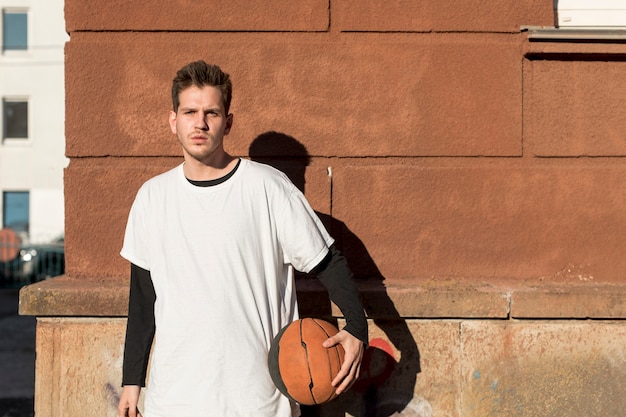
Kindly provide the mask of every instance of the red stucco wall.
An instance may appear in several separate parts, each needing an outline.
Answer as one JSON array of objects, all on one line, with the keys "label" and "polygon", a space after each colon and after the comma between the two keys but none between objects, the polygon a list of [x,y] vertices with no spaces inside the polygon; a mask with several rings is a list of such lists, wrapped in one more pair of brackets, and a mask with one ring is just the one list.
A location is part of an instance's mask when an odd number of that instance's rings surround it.
[{"label": "red stucco wall", "polygon": [[[364,245],[385,280],[407,283],[452,279],[474,282],[528,281],[621,282],[626,265],[623,240],[626,230],[626,217],[622,215],[626,169],[621,158],[626,154],[623,77],[626,64],[618,60],[541,57],[541,47],[531,45],[522,27],[554,24],[552,1],[399,1],[384,5],[370,1],[229,2],[227,9],[218,2],[177,2],[137,1],[92,3],[68,0],[66,6],[67,27],[71,37],[66,49],[67,153],[71,160],[65,175],[67,207],[67,274],[72,277],[125,277],[128,265],[118,256],[128,209],[137,188],[147,178],[179,162],[179,149],[166,124],[170,81],[177,68],[192,60],[202,59],[219,64],[233,76],[235,126],[226,146],[232,153],[246,157],[255,137],[272,130],[292,137],[305,146],[313,161],[307,170],[306,193],[316,209],[342,222]],[[373,271],[353,255],[354,270],[364,276]],[[568,45],[569,52],[586,52],[589,45]],[[334,230],[341,241],[345,230]]]}]

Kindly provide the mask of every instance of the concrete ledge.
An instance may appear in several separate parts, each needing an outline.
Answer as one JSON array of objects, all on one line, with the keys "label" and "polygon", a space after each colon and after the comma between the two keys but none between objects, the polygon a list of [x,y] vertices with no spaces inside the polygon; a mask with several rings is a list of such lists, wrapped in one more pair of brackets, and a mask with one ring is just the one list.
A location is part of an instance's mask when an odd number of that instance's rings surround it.
[{"label": "concrete ledge", "polygon": [[[504,319],[508,317],[509,311],[510,296],[506,290],[487,285],[429,284],[421,285],[395,284],[385,285],[383,282],[372,280],[367,282],[359,281],[359,290],[367,316],[372,319],[443,318],[487,318]],[[320,309],[320,306],[328,305],[325,290],[316,279],[298,281],[299,304],[302,315],[324,314],[328,311],[328,307]],[[339,309],[332,305],[332,315],[336,317],[341,316]]]},{"label": "concrete ledge", "polygon": [[599,285],[588,285],[579,287],[551,286],[539,288],[530,288],[516,291],[511,294],[511,318],[521,318],[526,319],[530,318],[579,319],[621,319],[626,318],[626,285],[615,285],[601,284]]},{"label": "concrete ledge", "polygon": [[[612,39],[602,38],[597,34],[602,33],[604,37],[615,32],[606,30],[593,32],[588,30],[576,30],[564,31],[560,29],[555,30],[553,29],[546,31],[531,30],[524,32],[525,40],[523,43],[523,53],[526,58],[533,59],[579,60],[595,56],[597,61],[608,60],[612,60],[623,61],[626,54],[626,39]],[[561,34],[562,38],[557,38],[555,34]],[[565,33],[569,35],[569,38],[564,37]],[[551,33],[555,37],[549,37]],[[542,32],[545,36],[541,37]]]},{"label": "concrete ledge", "polygon": [[[554,284],[532,285],[461,284],[452,282],[429,283],[412,285],[397,283],[385,285],[381,281],[358,282],[367,316],[372,319],[445,318],[534,319],[539,318],[572,319],[626,319],[626,285],[595,284],[573,285]],[[46,317],[125,317],[127,313],[128,295],[128,280],[121,278],[100,279],[74,278],[63,276],[30,285],[20,290],[19,314]],[[328,301],[325,289],[316,279],[305,278],[297,280],[298,298],[302,316],[341,317],[339,309]]]},{"label": "concrete ledge", "polygon": [[104,278],[100,279],[72,278],[65,276],[61,276],[23,287],[20,291],[19,314],[43,317],[61,317],[65,316],[82,317],[126,317],[128,304],[128,280],[119,278]]}]

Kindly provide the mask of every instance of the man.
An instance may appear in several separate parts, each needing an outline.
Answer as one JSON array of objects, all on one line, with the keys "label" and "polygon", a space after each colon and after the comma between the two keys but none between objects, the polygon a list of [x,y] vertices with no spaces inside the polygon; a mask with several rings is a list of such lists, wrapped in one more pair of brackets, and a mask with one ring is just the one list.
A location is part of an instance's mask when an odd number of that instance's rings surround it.
[{"label": "man", "polygon": [[340,308],[346,318],[346,327],[323,343],[327,347],[340,343],[346,352],[343,366],[333,383],[339,393],[348,389],[357,377],[367,335],[367,323],[347,264],[301,192],[279,171],[266,165],[231,156],[224,149],[223,140],[233,126],[233,115],[229,113],[233,87],[228,75],[216,66],[197,60],[178,70],[172,86],[173,109],[168,121],[183,150],[184,163],[146,182],[138,192],[129,216],[121,255],[131,263],[131,285],[123,370],[123,389],[118,408],[119,417],[142,416],[137,407],[140,391],[144,385],[150,356],[150,374],[143,416],[148,417],[211,417],[215,416],[288,417],[300,415],[298,406],[280,394],[272,382],[267,366],[267,354],[273,338],[280,329],[298,317],[293,271],[314,272],[329,290],[330,297]]}]

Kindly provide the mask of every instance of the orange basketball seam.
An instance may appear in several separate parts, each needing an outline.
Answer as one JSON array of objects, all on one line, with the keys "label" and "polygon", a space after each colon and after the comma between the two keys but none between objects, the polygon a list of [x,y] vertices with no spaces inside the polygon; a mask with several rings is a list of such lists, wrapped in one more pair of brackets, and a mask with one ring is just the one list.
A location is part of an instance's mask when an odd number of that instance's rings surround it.
[{"label": "orange basketball seam", "polygon": [[[330,349],[326,349],[326,355],[328,359],[327,363],[329,364],[328,370],[328,374],[332,379],[333,374],[332,369]],[[322,327],[316,319],[312,319],[313,323],[318,327],[326,337],[326,338],[330,337],[327,331]],[[319,403],[312,390],[313,388],[313,379],[311,374],[311,384],[310,388],[312,397],[313,397],[313,401],[317,404]],[[322,403],[332,398],[332,391],[330,397],[326,398],[321,401]]]},{"label": "orange basketball seam", "polygon": [[311,398],[314,403],[317,404],[317,402],[313,393],[313,387],[314,385],[312,372],[311,371],[309,357],[306,342],[304,342],[303,333],[303,321],[300,321],[299,325],[300,337],[300,342],[303,347],[305,355],[306,361],[307,370],[309,377],[309,383],[308,387]]}]

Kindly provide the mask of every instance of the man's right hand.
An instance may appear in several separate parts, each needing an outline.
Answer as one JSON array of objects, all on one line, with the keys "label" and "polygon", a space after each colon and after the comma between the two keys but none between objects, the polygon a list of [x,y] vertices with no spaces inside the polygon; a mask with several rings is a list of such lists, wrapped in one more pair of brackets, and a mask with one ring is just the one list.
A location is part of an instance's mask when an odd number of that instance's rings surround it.
[{"label": "man's right hand", "polygon": [[123,387],[122,392],[118,406],[118,417],[142,417],[141,413],[138,411],[137,406],[139,399],[141,388],[140,386],[132,385],[127,385]]}]

